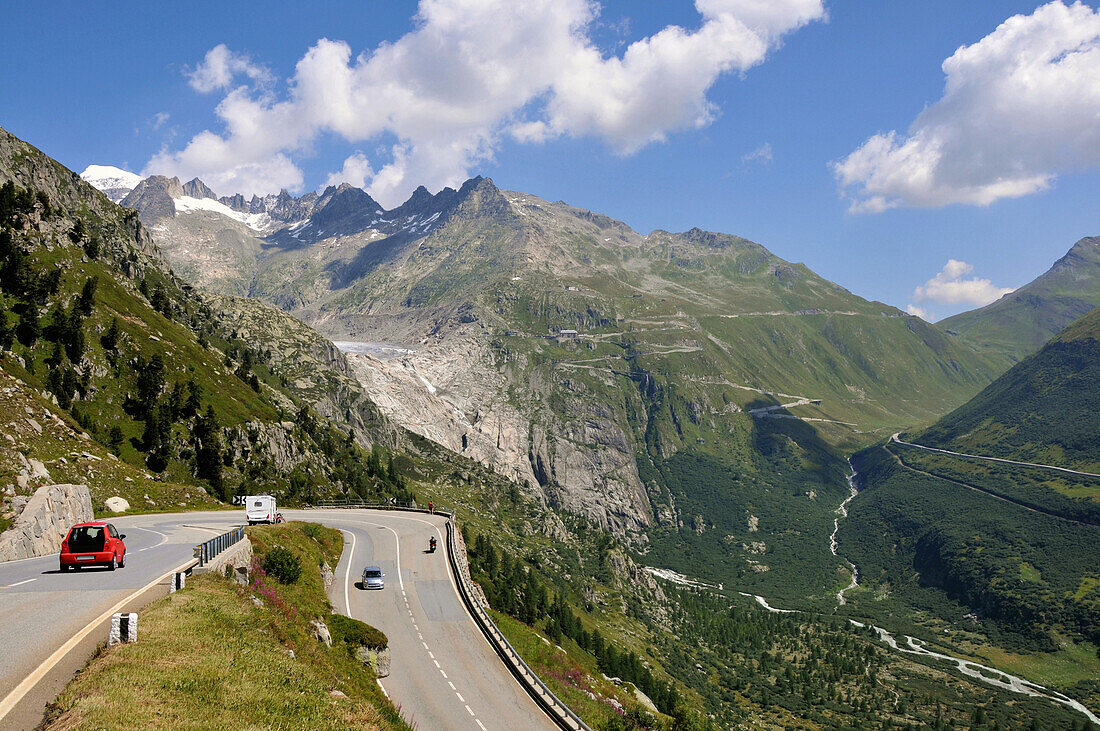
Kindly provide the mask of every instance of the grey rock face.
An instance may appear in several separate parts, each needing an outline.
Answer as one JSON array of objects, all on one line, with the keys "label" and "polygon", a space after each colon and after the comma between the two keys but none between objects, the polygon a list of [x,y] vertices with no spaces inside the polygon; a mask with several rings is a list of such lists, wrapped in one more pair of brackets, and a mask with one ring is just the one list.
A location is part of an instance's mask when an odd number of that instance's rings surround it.
[{"label": "grey rock face", "polygon": [[182,186],[183,194],[190,197],[201,199],[205,198],[218,199],[212,190],[196,177]]},{"label": "grey rock face", "polygon": [[91,496],[86,485],[61,484],[44,486],[38,489],[27,503],[12,527],[0,535],[0,562],[45,555],[58,552],[62,541],[72,525],[94,519]]},{"label": "grey rock face", "polygon": [[122,206],[136,209],[144,223],[148,226],[152,226],[174,216],[176,211],[173,199],[184,195],[183,187],[177,178],[167,178],[163,176],[151,176],[144,180],[121,201]]},{"label": "grey rock face", "polygon": [[386,677],[390,674],[391,658],[391,654],[389,648],[381,649],[359,646],[355,652],[356,658],[365,665],[370,666],[374,671],[377,677],[381,678]]}]

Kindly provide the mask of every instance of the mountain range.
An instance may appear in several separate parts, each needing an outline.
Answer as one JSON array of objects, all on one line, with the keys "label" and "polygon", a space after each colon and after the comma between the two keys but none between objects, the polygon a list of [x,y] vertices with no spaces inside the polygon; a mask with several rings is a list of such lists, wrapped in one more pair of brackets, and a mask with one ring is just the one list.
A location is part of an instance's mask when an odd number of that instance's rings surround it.
[{"label": "mountain range", "polygon": [[[433,195],[422,187],[396,209],[385,210],[361,190],[347,184],[300,196],[216,197],[203,183],[152,176],[138,183],[121,201],[136,209],[174,271],[199,289],[261,299],[294,315],[344,346],[357,379],[387,419],[527,485],[533,496],[613,530],[662,563],[682,568],[695,550],[713,552],[708,579],[723,582],[740,576],[751,585],[793,593],[806,567],[777,559],[786,555],[814,555],[809,546],[824,542],[833,506],[846,490],[844,453],[897,430],[929,421],[974,396],[1011,362],[1005,354],[981,352],[966,341],[883,303],[868,301],[745,238],[699,230],[642,234],[605,215],[500,188],[480,177]],[[827,600],[845,580],[843,566],[826,555],[817,557],[815,595]]]}]

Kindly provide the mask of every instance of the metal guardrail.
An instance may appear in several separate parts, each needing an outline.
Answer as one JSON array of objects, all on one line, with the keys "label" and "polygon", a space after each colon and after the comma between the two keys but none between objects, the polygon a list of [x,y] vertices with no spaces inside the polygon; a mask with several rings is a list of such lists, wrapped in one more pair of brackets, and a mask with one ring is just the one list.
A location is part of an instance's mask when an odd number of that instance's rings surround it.
[{"label": "metal guardrail", "polygon": [[239,527],[228,532],[218,536],[196,546],[193,553],[198,560],[198,566],[201,567],[210,561],[220,553],[244,538],[244,527]]},{"label": "metal guardrail", "polygon": [[456,558],[457,548],[454,536],[454,519],[447,521],[448,562],[455,576],[460,595],[475,621],[498,655],[535,702],[559,727],[568,731],[592,731],[580,717],[554,694],[520,656],[492,620],[468,584],[464,573],[459,566]]},{"label": "metal guardrail", "polygon": [[406,509],[416,510],[421,508],[416,502],[400,502],[394,501],[382,503],[369,503],[358,499],[344,498],[339,498],[317,502],[312,506],[318,508],[384,508],[401,510]]},{"label": "metal guardrail", "polygon": [[417,512],[427,514],[436,514],[452,519],[455,514],[453,509],[438,507],[431,510],[416,503],[371,503],[354,500],[329,500],[315,503],[311,507],[317,509],[361,509],[390,510],[408,512]]}]

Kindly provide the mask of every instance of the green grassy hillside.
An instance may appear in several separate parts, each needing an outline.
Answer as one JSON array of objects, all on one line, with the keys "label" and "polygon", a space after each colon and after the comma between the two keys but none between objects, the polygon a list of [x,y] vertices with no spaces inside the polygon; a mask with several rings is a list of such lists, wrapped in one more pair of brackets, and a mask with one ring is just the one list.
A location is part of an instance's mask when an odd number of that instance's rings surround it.
[{"label": "green grassy hillside", "polygon": [[[842,552],[860,568],[862,590],[851,593],[850,612],[914,623],[924,632],[948,632],[957,646],[994,657],[1006,657],[1033,677],[1058,678],[1062,691],[1095,700],[1097,691],[1082,680],[1100,673],[1100,632],[1100,572],[1093,557],[1100,555],[1100,478],[931,452],[892,443],[860,451],[853,459],[861,489],[842,528]],[[1096,438],[1100,311],[1093,310],[993,382],[974,399],[910,439],[916,443],[971,454],[1094,470],[1100,462]],[[1085,675],[1052,671],[1070,657],[1077,658]]]},{"label": "green grassy hillside", "polygon": [[914,437],[916,442],[960,452],[1049,464],[1100,473],[1100,365],[1100,310],[1093,310],[1067,328],[1037,352],[1012,368],[964,405],[941,419],[936,424]]},{"label": "green grassy hillside", "polygon": [[1019,360],[1038,349],[1057,333],[1100,303],[1100,237],[1088,237],[1080,240],[1045,273],[1031,282],[987,306],[950,317],[937,324],[943,329],[958,334],[984,352]]}]

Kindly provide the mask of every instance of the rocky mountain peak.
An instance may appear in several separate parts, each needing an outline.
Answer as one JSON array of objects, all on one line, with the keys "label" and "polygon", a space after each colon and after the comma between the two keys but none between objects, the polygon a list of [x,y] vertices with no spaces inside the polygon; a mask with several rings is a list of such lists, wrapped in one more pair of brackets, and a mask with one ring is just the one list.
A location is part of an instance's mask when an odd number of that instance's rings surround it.
[{"label": "rocky mountain peak", "polygon": [[248,213],[250,212],[248,203],[244,199],[243,195],[238,193],[232,196],[224,196],[218,200],[235,211]]},{"label": "rocky mountain peak", "polygon": [[342,217],[365,213],[374,214],[382,212],[383,208],[368,194],[363,190],[347,183],[343,183],[337,187],[330,186],[318,197],[314,215],[315,223],[320,223],[319,218],[327,221]]},{"label": "rocky mountain peak", "polygon": [[153,175],[143,180],[121,201],[121,205],[138,210],[142,220],[148,225],[153,225],[174,216],[176,211],[173,199],[185,195],[183,187],[177,177],[168,178],[160,175]]},{"label": "rocky mountain peak", "polygon": [[1100,237],[1085,237],[1076,242],[1067,253],[1054,264],[1051,271],[1073,270],[1085,267],[1091,267],[1100,262]]},{"label": "rocky mountain peak", "polygon": [[496,216],[508,213],[511,209],[507,200],[491,179],[477,176],[466,181],[459,190],[456,195],[457,200],[465,212]]},{"label": "rocky mountain peak", "polygon": [[217,200],[216,194],[197,177],[182,186],[183,195],[198,199],[209,198]]}]

